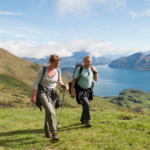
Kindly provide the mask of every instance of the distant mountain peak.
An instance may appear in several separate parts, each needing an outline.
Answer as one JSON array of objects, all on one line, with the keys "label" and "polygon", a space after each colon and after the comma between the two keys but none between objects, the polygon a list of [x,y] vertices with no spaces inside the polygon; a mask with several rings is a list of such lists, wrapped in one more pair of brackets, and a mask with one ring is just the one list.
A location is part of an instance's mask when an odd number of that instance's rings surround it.
[{"label": "distant mountain peak", "polygon": [[[60,66],[63,67],[75,66],[77,63],[82,62],[83,62],[84,55],[85,56],[90,54],[84,50],[82,51],[74,52],[72,56],[68,57],[61,57]],[[92,57],[92,64],[95,65],[108,65],[112,60],[108,58],[104,57]],[[44,58],[46,59],[42,59],[28,58],[23,58],[25,59],[32,62],[36,62],[35,63],[44,65],[47,64],[49,57]]]},{"label": "distant mountain peak", "polygon": [[127,57],[122,57],[118,59],[111,62],[111,64],[109,64],[109,67],[112,68],[128,68],[132,69],[145,70],[150,70],[150,57],[147,55],[140,52],[136,53],[135,53]]}]

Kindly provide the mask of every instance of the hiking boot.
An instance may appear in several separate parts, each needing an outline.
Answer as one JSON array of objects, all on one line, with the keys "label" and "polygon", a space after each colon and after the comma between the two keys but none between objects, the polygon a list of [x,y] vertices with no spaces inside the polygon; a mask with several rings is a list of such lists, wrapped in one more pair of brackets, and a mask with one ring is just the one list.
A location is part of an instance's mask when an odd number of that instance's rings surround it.
[{"label": "hiking boot", "polygon": [[92,125],[90,121],[86,121],[85,123],[86,127],[91,127]]},{"label": "hiking boot", "polygon": [[56,132],[53,132],[52,135],[52,141],[54,142],[58,142],[60,140]]},{"label": "hiking boot", "polygon": [[85,121],[83,120],[82,119],[81,124],[85,124]]},{"label": "hiking boot", "polygon": [[50,138],[52,138],[52,136],[50,132],[46,133],[45,132],[45,137]]}]

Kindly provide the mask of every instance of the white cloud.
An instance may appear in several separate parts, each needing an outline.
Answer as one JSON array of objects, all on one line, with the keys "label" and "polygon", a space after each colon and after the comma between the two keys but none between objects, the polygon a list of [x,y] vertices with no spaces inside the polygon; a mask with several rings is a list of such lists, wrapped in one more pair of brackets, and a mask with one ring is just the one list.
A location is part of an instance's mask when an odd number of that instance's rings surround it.
[{"label": "white cloud", "polygon": [[104,5],[110,6],[114,8],[118,7],[122,7],[126,6],[126,0],[58,0],[56,6],[60,14],[64,15],[65,13],[69,12],[74,13],[72,12],[77,12],[81,11],[90,10],[93,4],[98,4],[99,6]]},{"label": "white cloud", "polygon": [[135,17],[138,16],[138,14],[132,11],[133,12],[128,13],[133,16],[131,17],[133,18]]},{"label": "white cloud", "polygon": [[21,13],[17,13],[4,11],[0,11],[0,15],[24,15]]},{"label": "white cloud", "polygon": [[139,18],[145,16],[149,16],[150,18],[150,9],[145,11],[144,12],[139,14],[133,11],[128,14],[132,15],[132,18],[138,17]]},{"label": "white cloud", "polygon": [[15,37],[28,38],[34,38],[36,36],[31,36],[19,34],[15,35]]},{"label": "white cloud", "polygon": [[5,49],[17,56],[22,57],[26,57],[33,58],[31,57],[38,58],[44,58],[45,56],[49,56],[49,54],[56,53],[61,56],[70,56],[73,54],[67,50],[65,46],[64,48],[63,45],[58,43],[50,42],[48,44],[35,46],[30,44],[28,41],[8,41],[6,42],[0,42],[0,47]]},{"label": "white cloud", "polygon": [[150,50],[150,46],[149,48],[137,48],[123,47],[119,47],[117,48],[113,46],[116,44],[110,43],[102,43],[101,40],[92,39],[78,40],[74,40],[76,39],[69,41],[61,43],[50,42],[44,45],[37,45],[31,44],[27,41],[14,41],[0,42],[0,47],[5,49],[19,57],[26,57],[33,58],[31,57],[38,58],[43,58],[46,56],[48,56],[55,53],[61,56],[61,57],[72,56],[73,52],[81,51],[85,50],[86,52],[90,53],[91,56],[99,57],[108,54],[127,54],[129,55],[138,52],[142,51],[143,52]]}]

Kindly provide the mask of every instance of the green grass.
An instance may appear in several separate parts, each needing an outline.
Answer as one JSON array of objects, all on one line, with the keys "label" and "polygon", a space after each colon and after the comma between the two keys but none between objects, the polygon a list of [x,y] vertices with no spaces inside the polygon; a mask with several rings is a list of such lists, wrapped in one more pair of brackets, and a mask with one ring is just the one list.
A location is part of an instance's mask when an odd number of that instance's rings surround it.
[{"label": "green grass", "polygon": [[[80,123],[81,108],[69,109],[71,108],[63,108],[60,122],[61,126],[58,130],[58,133],[60,140],[58,143],[52,143],[51,139],[45,138],[44,133],[43,127],[44,121],[44,109],[41,113],[38,109],[28,108],[20,108],[16,109],[0,109],[0,150],[6,149],[10,149],[37,150],[53,150],[51,149],[60,150],[79,150],[77,149],[86,150],[84,149],[93,150],[127,150],[125,149],[134,150],[150,150],[150,117],[137,114],[115,111],[99,108],[100,109],[95,108],[91,109],[92,127],[88,128],[81,124]],[[56,114],[56,118],[58,122],[58,120],[60,109],[58,109]]]},{"label": "green grass", "polygon": [[[79,120],[81,113],[81,105],[77,104],[75,99],[70,98],[68,91],[66,91],[60,124],[61,124],[61,128],[58,129],[58,134],[61,140],[57,143],[53,143],[50,139],[45,138],[43,129],[44,119],[44,111],[41,112],[32,105],[30,101],[32,93],[32,88],[37,72],[41,66],[31,62],[27,61],[15,56],[0,48],[0,109],[0,149],[12,149],[37,150],[46,149],[48,150],[53,149],[76,150],[76,149],[111,150],[134,149],[138,150],[150,149],[150,144],[149,140],[150,136],[150,117],[137,114],[116,111],[117,109],[121,110],[121,106],[116,104],[117,101],[121,102],[124,106],[129,105],[129,107],[134,107],[138,104],[134,101],[139,101],[143,102],[138,107],[147,106],[149,109],[150,99],[149,93],[142,91],[132,90],[132,92],[125,91],[120,95],[115,97],[105,98],[94,96],[94,100],[90,102],[91,106],[92,128],[86,128],[85,125],[81,125]],[[71,81],[62,76],[62,80],[66,85]],[[62,95],[57,87],[57,90],[61,101]],[[58,109],[56,117],[58,122],[59,113],[60,109]],[[115,103],[109,103],[110,99]],[[6,107],[14,107],[9,109]],[[27,108],[26,106],[30,107],[32,108]]]}]

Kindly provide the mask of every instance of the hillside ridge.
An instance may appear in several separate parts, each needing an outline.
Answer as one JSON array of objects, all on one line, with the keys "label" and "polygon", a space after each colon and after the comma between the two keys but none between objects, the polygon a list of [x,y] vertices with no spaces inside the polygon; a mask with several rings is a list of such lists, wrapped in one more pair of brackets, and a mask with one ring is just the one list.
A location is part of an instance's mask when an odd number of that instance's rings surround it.
[{"label": "hillside ridge", "polygon": [[127,68],[131,69],[144,70],[150,70],[150,54],[147,55],[139,52],[140,53],[135,53],[127,57],[122,57],[116,60],[113,60],[109,65],[110,68]]}]

